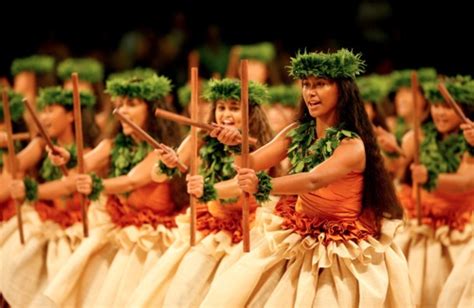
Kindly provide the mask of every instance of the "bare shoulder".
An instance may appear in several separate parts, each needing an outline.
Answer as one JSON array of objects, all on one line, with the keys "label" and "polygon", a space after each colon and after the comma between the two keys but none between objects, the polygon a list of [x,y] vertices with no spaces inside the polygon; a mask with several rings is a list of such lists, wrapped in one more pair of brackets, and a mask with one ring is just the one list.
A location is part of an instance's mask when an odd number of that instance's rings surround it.
[{"label": "bare shoulder", "polygon": [[364,154],[365,152],[365,147],[363,141],[359,138],[344,138],[341,142],[339,147],[348,150],[354,151],[355,155],[360,153]]},{"label": "bare shoulder", "polygon": [[288,133],[299,125],[297,122],[293,122],[279,132],[275,138],[286,138]]},{"label": "bare shoulder", "polygon": [[344,164],[352,170],[360,172],[365,169],[365,147],[363,141],[359,138],[344,138],[339,146],[335,151],[334,154],[344,159]]},{"label": "bare shoulder", "polygon": [[109,138],[104,138],[106,139],[101,140],[97,146],[95,148],[96,151],[99,151],[110,152],[112,148],[113,144],[113,140]]},{"label": "bare shoulder", "polygon": [[291,141],[290,137],[288,137],[289,132],[298,127],[299,124],[296,122],[294,122],[292,123],[280,131],[274,138],[270,143],[276,143],[288,146]]},{"label": "bare shoulder", "polygon": [[39,147],[44,148],[46,146],[46,142],[43,138],[38,136],[38,137],[33,138],[30,143],[36,147]]}]

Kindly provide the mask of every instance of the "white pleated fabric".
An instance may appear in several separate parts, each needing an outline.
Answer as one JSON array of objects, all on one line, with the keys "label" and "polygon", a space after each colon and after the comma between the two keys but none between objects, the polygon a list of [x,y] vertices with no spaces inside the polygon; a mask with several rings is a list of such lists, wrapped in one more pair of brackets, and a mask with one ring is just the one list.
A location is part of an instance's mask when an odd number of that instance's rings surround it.
[{"label": "white pleated fabric", "polygon": [[[215,278],[209,291],[200,307],[369,307],[414,307],[410,294],[410,284],[406,261],[401,251],[393,242],[393,237],[400,223],[399,221],[383,221],[381,235],[378,240],[370,236],[358,243],[351,241],[338,243],[330,242],[326,247],[323,243],[324,233],[317,239],[308,236],[303,238],[290,230],[282,230],[283,218],[268,211],[262,213],[264,239],[257,244],[250,253],[244,255],[225,271]],[[280,279],[275,272],[284,271]],[[278,283],[273,287],[275,279]]]},{"label": "white pleated fabric", "polygon": [[395,242],[399,245],[407,259],[411,278],[413,285],[413,292],[416,304],[422,307],[435,307],[438,301],[438,297],[443,289],[446,282],[462,251],[465,250],[469,242],[472,238],[473,227],[468,223],[463,231],[452,230],[447,226],[443,226],[435,230],[431,226],[425,225],[418,226],[415,220],[411,220],[407,224],[402,232],[395,238]]}]

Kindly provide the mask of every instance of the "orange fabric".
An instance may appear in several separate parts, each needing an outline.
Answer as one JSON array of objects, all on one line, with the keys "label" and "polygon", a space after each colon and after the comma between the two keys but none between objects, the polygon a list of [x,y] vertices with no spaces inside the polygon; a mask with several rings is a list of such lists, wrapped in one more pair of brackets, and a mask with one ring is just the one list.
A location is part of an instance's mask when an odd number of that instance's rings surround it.
[{"label": "orange fabric", "polygon": [[171,194],[171,188],[169,183],[158,183],[152,182],[131,192],[127,199],[127,204],[131,207],[137,209],[143,208],[147,208],[151,209],[156,212],[160,212],[165,214],[173,212],[174,206]]},{"label": "orange fabric", "polygon": [[[243,234],[241,223],[242,215],[242,210],[243,198],[241,195],[237,201],[237,202],[229,204],[220,204],[219,201],[211,201],[206,204],[208,205],[201,205],[197,207],[197,219],[196,228],[206,235],[210,233],[216,233],[222,230],[230,233],[233,243],[238,243],[242,240]],[[255,211],[258,205],[254,197],[250,195],[249,202],[250,211],[249,220],[251,223],[255,218]]]},{"label": "orange fabric", "polygon": [[[54,200],[38,200],[34,205],[35,209],[42,221],[51,220],[55,222],[61,226],[61,227],[66,228],[72,225],[77,222],[82,222],[81,206],[79,200],[80,193],[74,193],[72,197],[68,197],[64,199],[59,198]],[[88,207],[91,201],[87,200],[85,202],[85,206]]]},{"label": "orange fabric", "polygon": [[359,216],[362,205],[363,179],[363,175],[360,173],[351,172],[342,178],[332,183],[313,192],[301,194],[299,197],[298,211],[305,213],[308,217],[322,217],[332,219],[355,220]]},{"label": "orange fabric", "polygon": [[155,228],[158,224],[162,224],[169,228],[176,227],[175,218],[177,213],[173,213],[174,209],[174,204],[171,197],[171,192],[169,183],[157,183],[153,182],[135,190],[123,201],[116,195],[110,195],[107,200],[106,208],[111,217],[112,221],[117,225],[124,227],[130,225],[134,225],[139,227],[144,224],[150,224]]},{"label": "orange fabric", "polygon": [[5,201],[0,203],[0,221],[7,221],[16,214],[16,208],[14,200],[11,198],[9,198]]},{"label": "orange fabric", "polygon": [[378,230],[374,215],[369,210],[361,214],[363,185],[363,175],[360,173],[351,172],[339,180],[332,183],[327,186],[310,193],[305,193],[298,196],[284,196],[280,199],[275,208],[275,213],[285,219],[282,225],[283,229],[290,229],[304,237],[309,236],[317,239],[320,234],[324,233],[324,238],[323,242],[326,246],[331,241],[345,241],[353,240],[357,242],[370,236],[376,235]]},{"label": "orange fabric", "polygon": [[[474,191],[461,194],[451,194],[435,192],[430,193],[422,189],[421,192],[422,219],[422,223],[430,226],[436,229],[447,224],[452,229],[463,230],[465,225],[470,222],[471,215],[471,211],[474,210]],[[411,187],[407,185],[402,185],[401,189],[398,194],[399,200],[410,218],[416,218],[416,200]]]}]

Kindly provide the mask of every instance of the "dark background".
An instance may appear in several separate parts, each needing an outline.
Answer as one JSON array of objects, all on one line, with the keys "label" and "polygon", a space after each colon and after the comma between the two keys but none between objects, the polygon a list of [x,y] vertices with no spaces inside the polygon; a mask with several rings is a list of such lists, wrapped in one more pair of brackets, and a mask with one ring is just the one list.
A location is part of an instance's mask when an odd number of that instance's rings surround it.
[{"label": "dark background", "polygon": [[135,0],[123,5],[105,4],[107,10],[98,10],[98,3],[69,2],[54,8],[41,4],[12,7],[2,6],[0,20],[2,39],[0,46],[0,76],[10,76],[10,64],[14,58],[27,56],[40,52],[52,53],[60,59],[69,56],[94,56],[105,62],[107,72],[115,70],[117,66],[110,60],[116,52],[125,33],[135,30],[144,35],[153,47],[143,58],[134,60],[132,65],[151,66],[160,69],[160,46],[157,42],[175,28],[181,29],[185,36],[178,54],[163,71],[186,67],[186,56],[190,50],[203,43],[209,25],[214,24],[220,29],[222,41],[229,45],[271,41],[276,43],[279,51],[292,55],[299,49],[323,49],[345,47],[362,53],[368,65],[367,72],[387,73],[394,69],[434,66],[442,74],[474,74],[474,50],[471,46],[474,42],[474,15],[466,4],[450,1],[439,4],[389,0],[349,1],[291,1],[279,5],[275,2],[241,1],[180,1],[143,3]]}]

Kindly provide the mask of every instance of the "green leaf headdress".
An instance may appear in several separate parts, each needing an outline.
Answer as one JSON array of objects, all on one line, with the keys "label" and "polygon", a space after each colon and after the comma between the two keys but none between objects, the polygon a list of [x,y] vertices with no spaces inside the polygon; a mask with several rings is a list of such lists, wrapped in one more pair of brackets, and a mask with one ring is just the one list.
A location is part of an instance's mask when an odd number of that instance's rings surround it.
[{"label": "green leaf headdress", "polygon": [[[7,92],[10,110],[11,118],[13,122],[16,122],[21,119],[24,111],[24,105],[22,101],[23,97],[22,95],[15,92],[11,90],[8,90]],[[4,115],[3,104],[4,103],[0,104],[0,122],[4,122]],[[0,86],[0,94],[2,90]]]},{"label": "green leaf headdress", "polygon": [[279,85],[275,86],[269,87],[269,98],[270,96],[269,103],[271,104],[278,103],[287,106],[292,107],[296,107],[300,101],[301,95],[301,91],[299,87],[295,85]]},{"label": "green leaf headdress", "polygon": [[[40,110],[44,108],[49,105],[57,104],[65,106],[72,108],[73,104],[73,97],[72,90],[65,90],[60,87],[48,87],[40,89],[38,98],[37,99],[38,107]],[[91,93],[87,91],[80,91],[80,98],[81,106],[86,107],[90,107],[94,105],[96,101],[95,96]]]},{"label": "green leaf headdress", "polygon": [[365,76],[357,78],[357,82],[360,92],[363,101],[375,103],[377,104],[382,102],[383,99],[388,95],[389,83],[389,77],[377,75],[373,75]]},{"label": "green leaf headdress", "polygon": [[[411,88],[411,74],[412,70],[408,69],[404,70],[395,71],[390,75],[391,83],[390,82],[389,92],[396,92],[399,88],[404,87]],[[423,85],[424,83],[436,81],[437,75],[435,68],[420,68],[417,72],[418,81],[420,85]]]},{"label": "green leaf headdress", "polygon": [[107,81],[106,86],[106,92],[108,93],[113,97],[125,97],[142,99],[150,102],[162,99],[171,92],[171,81],[167,78],[163,76],[152,75],[148,77],[133,77],[115,78]]},{"label": "green leaf headdress", "polygon": [[35,55],[25,58],[19,58],[14,60],[11,66],[12,75],[16,75],[21,72],[28,71],[39,74],[52,72],[54,68],[55,61],[53,57],[42,55]]},{"label": "green leaf headdress", "polygon": [[365,67],[365,63],[361,58],[361,54],[356,54],[346,49],[341,49],[334,53],[315,52],[307,53],[306,51],[302,53],[298,52],[295,58],[291,58],[291,64],[289,67],[289,75],[297,79],[307,78],[308,76],[323,77],[334,79],[343,78],[350,78],[355,79],[357,75],[359,75],[364,72]]},{"label": "green leaf headdress", "polygon": [[156,71],[150,68],[142,68],[138,67],[133,69],[111,74],[109,75],[108,80],[111,80],[117,78],[145,78],[150,77],[154,75],[157,75]]},{"label": "green leaf headdress", "polygon": [[72,58],[62,61],[58,66],[57,71],[58,75],[61,80],[66,80],[70,79],[73,72],[77,72],[80,80],[87,81],[92,83],[101,82],[103,79],[104,72],[103,71],[103,65],[98,61],[94,59],[90,58],[83,58],[77,59]]},{"label": "green leaf headdress", "polygon": [[[209,81],[207,88],[203,96],[203,98],[209,101],[214,102],[221,100],[235,100],[240,101],[241,88],[241,84],[239,80],[226,78],[221,80],[213,80]],[[268,100],[268,94],[267,87],[263,85],[250,81],[249,84],[249,104],[256,104],[260,105]]]},{"label": "green leaf headdress", "polygon": [[275,57],[276,53],[275,49],[272,43],[266,42],[262,42],[262,43],[250,45],[239,45],[239,58],[242,59],[257,60],[262,62],[267,63],[271,62]]},{"label": "green leaf headdress", "polygon": [[[458,76],[453,78],[449,78],[444,81],[445,86],[453,98],[457,103],[467,105],[474,106],[474,80],[472,80],[470,76]],[[435,104],[444,103],[444,99],[437,88],[439,81],[423,84],[423,88],[425,92],[425,95],[430,102],[430,103]]]}]

